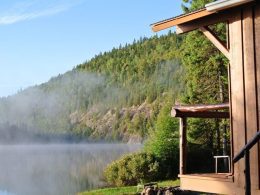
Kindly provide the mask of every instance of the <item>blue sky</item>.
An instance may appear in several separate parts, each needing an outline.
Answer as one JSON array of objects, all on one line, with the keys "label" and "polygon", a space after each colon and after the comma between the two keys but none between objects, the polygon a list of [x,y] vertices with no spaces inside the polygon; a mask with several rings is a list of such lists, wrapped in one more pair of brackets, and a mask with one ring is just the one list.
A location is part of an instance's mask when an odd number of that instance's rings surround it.
[{"label": "blue sky", "polygon": [[[108,51],[120,44],[131,43],[134,39],[138,39],[142,36],[150,37],[154,35],[150,28],[149,24],[180,14],[181,0],[0,0],[0,96],[7,96],[15,93],[20,89],[45,82],[52,77],[70,70],[75,66],[91,58],[101,52]],[[165,31],[159,34],[167,33],[169,31]]]}]

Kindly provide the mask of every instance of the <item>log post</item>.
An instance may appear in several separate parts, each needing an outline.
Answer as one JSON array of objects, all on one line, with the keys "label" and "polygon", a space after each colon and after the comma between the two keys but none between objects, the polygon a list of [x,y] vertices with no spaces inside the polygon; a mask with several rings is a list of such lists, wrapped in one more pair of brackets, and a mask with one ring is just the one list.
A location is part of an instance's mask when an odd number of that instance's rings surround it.
[{"label": "log post", "polygon": [[180,118],[180,141],[179,145],[180,149],[180,165],[179,163],[180,171],[179,170],[180,174],[181,175],[186,173],[186,165],[187,149],[187,139],[186,135],[187,123],[187,119],[185,118]]}]

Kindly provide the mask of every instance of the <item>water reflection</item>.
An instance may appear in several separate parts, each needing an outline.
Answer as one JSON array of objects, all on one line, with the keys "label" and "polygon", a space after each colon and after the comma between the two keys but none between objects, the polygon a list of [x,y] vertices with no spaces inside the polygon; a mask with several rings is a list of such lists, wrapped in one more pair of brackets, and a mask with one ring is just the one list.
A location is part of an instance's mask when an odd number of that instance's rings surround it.
[{"label": "water reflection", "polygon": [[102,177],[103,169],[108,163],[122,155],[122,154],[138,150],[142,146],[138,145],[114,144],[77,144],[73,145],[67,144],[63,145],[28,145],[0,146],[0,154],[1,158],[0,163],[0,168],[1,172],[0,177],[0,189],[7,194],[24,194],[28,195],[35,194],[54,195],[65,194],[73,194],[76,192],[88,189],[96,188],[105,185]]}]

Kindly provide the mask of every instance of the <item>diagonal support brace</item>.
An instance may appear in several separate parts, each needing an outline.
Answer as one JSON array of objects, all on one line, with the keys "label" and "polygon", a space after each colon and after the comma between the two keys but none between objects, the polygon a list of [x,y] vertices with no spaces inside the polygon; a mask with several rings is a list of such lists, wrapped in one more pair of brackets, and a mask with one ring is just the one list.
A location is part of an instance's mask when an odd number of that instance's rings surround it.
[{"label": "diagonal support brace", "polygon": [[230,59],[230,53],[226,46],[225,45],[211,30],[207,27],[200,27],[200,29],[203,33],[217,48],[229,59]]}]

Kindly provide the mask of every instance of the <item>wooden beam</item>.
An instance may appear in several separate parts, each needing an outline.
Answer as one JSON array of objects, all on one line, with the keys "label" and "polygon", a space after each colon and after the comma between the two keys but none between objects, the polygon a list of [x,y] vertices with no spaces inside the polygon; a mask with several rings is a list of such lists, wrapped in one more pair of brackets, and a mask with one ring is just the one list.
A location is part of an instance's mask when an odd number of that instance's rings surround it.
[{"label": "wooden beam", "polygon": [[174,106],[173,108],[183,112],[187,111],[194,112],[210,111],[215,110],[213,111],[218,110],[229,109],[229,103],[222,103],[220,104],[212,104],[204,105],[206,104],[196,105],[182,105]]},{"label": "wooden beam", "polygon": [[189,112],[191,111],[182,112],[178,110],[176,110],[173,108],[171,112],[171,116],[174,117],[182,117],[199,118],[219,118],[228,119],[230,117],[229,112],[215,112],[211,111],[210,113],[210,111],[198,112]]},{"label": "wooden beam", "polygon": [[232,14],[235,12],[232,10],[228,10],[230,11],[224,11],[216,14],[210,15],[206,17],[196,19],[196,20],[180,24],[177,24],[176,29],[176,33],[179,34],[180,34],[192,31],[201,28],[199,27],[207,26],[223,22],[228,22],[232,16]]},{"label": "wooden beam", "polygon": [[177,25],[180,24],[187,22],[192,21],[196,19],[204,17],[215,13],[213,12],[209,12],[205,9],[201,9],[203,10],[200,10],[186,14],[185,14],[172,18],[159,22],[155,23],[151,25],[154,32],[158,32],[158,31],[166,29]]},{"label": "wooden beam", "polygon": [[[230,31],[230,51],[231,57],[230,64],[230,78],[231,96],[230,96],[232,104],[232,112],[231,119],[232,123],[233,141],[233,153],[235,154],[239,152],[240,148],[242,148],[245,144],[246,135],[245,134],[245,109],[244,84],[243,51],[243,45],[242,22],[242,14],[241,10],[238,10],[237,13],[233,13],[232,20],[231,18],[229,23]],[[245,168],[243,161],[240,161],[234,165],[234,181],[236,186],[243,188],[245,183],[244,176],[243,178],[244,173],[243,172]]]},{"label": "wooden beam", "polygon": [[[256,89],[257,89],[257,108],[258,128],[259,132],[260,130],[260,5],[258,4],[254,9],[254,15],[255,15],[254,19],[254,23],[255,35],[257,35],[254,40],[255,44],[255,58],[256,74],[257,82],[256,80],[257,85]],[[259,178],[259,184],[258,189],[260,189],[260,142],[258,145],[258,162],[259,168],[258,172]]]},{"label": "wooden beam", "polygon": [[179,164],[180,168],[179,166],[180,171],[179,171],[181,175],[185,174],[186,172],[186,168],[187,152],[187,137],[186,133],[187,129],[187,119],[185,118],[180,118],[180,143],[179,141],[180,147],[179,145],[180,149],[180,159]]},{"label": "wooden beam", "polygon": [[223,42],[216,36],[212,30],[207,27],[200,27],[200,29],[203,33],[217,48],[229,59],[230,59],[230,55],[229,51]]},{"label": "wooden beam", "polygon": [[[252,7],[248,7],[243,10],[243,19],[242,23],[243,37],[243,41],[244,63],[244,77],[245,83],[244,81],[245,89],[246,121],[246,135],[247,141],[251,139],[256,134],[258,129],[257,120],[258,120],[257,113],[257,91],[256,87],[257,87],[256,69],[255,58],[254,31],[254,15]],[[259,183],[259,175],[258,154],[258,147],[256,146],[250,150],[250,169],[252,188],[258,189]]]},{"label": "wooden beam", "polygon": [[217,12],[215,11],[209,11],[205,8],[189,13],[180,15],[180,16],[175,17],[151,24],[152,30],[155,32],[169,28],[175,26],[177,26],[177,31],[176,31],[178,34],[183,33],[197,29],[201,27],[202,26],[207,26],[213,24],[215,24],[221,22],[225,22],[229,20],[232,16],[232,13],[236,10],[238,10],[242,8],[240,7],[250,6],[256,2],[252,2],[254,3],[247,3],[247,5],[238,6],[230,9]]}]

